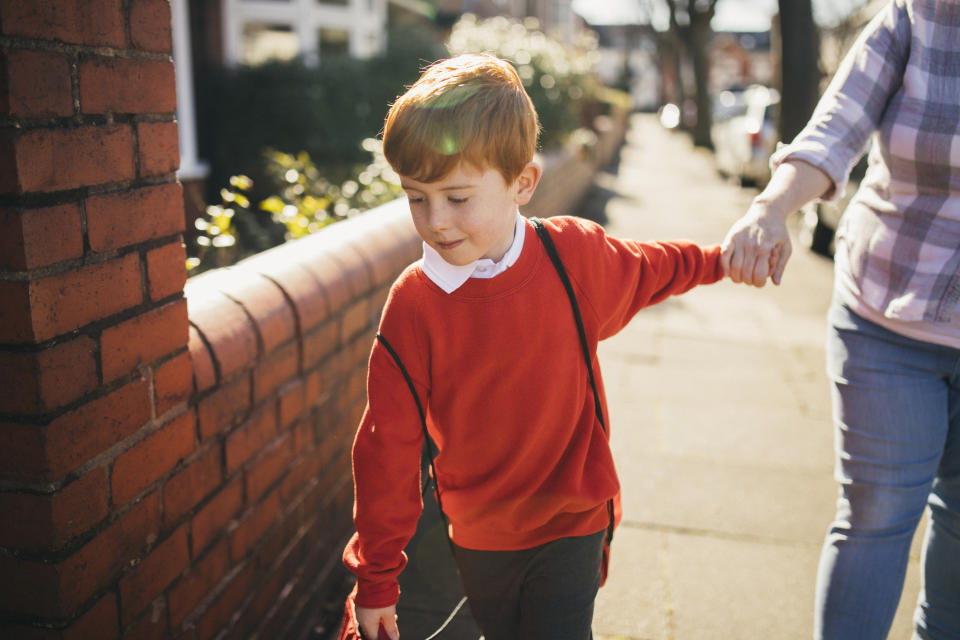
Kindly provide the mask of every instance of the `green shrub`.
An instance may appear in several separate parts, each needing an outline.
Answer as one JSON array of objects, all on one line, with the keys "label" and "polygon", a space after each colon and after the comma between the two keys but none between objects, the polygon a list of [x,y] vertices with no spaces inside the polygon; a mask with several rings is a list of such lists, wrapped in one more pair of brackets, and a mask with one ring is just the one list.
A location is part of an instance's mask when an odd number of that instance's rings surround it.
[{"label": "green shrub", "polygon": [[531,18],[521,21],[498,17],[481,20],[467,13],[454,25],[447,46],[451,55],[488,52],[511,62],[516,68],[538,112],[542,127],[541,148],[548,149],[559,147],[571,132],[581,126],[583,105],[594,98],[596,84],[591,69],[596,60],[596,41],[585,37],[574,46],[566,45],[540,32],[538,20]]}]

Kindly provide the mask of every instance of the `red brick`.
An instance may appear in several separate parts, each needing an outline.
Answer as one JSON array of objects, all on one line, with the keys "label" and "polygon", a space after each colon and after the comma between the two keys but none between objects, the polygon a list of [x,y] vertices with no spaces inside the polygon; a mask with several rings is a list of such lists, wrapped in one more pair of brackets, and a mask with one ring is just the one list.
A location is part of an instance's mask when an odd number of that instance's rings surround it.
[{"label": "red brick", "polygon": [[105,396],[91,401],[59,417],[42,430],[44,454],[40,460],[34,462],[30,465],[40,465],[33,471],[41,478],[57,478],[139,430],[150,418],[150,400],[148,386],[145,381],[137,379]]},{"label": "red brick", "polygon": [[184,226],[183,201],[180,183],[169,183],[164,185],[148,186],[123,192],[89,197],[86,203],[88,233],[91,249],[100,252],[116,249],[180,233]]},{"label": "red brick", "polygon": [[197,622],[197,640],[208,640],[217,635],[239,609],[252,587],[254,575],[253,566],[249,564],[245,564],[229,576],[227,585]]},{"label": "red brick", "polygon": [[373,323],[373,319],[370,312],[369,301],[365,299],[361,299],[344,309],[340,337],[342,343],[346,343],[351,341],[356,337],[368,329]]},{"label": "red brick", "polygon": [[5,281],[0,280],[0,341],[7,342],[34,342],[33,333],[29,282]]},{"label": "red brick", "polygon": [[83,240],[80,210],[76,204],[69,203],[63,205],[22,211],[0,210],[0,268],[15,270],[35,269],[63,261],[83,257]]},{"label": "red brick", "polygon": [[106,475],[102,469],[95,469],[51,495],[0,493],[0,512],[4,513],[6,524],[0,531],[0,546],[32,550],[58,549],[65,542],[86,531],[108,515]]},{"label": "red brick", "polygon": [[138,640],[167,640],[169,637],[168,628],[168,617],[166,613],[164,603],[162,599],[156,599],[149,612],[144,615],[132,625],[124,630],[123,637]]},{"label": "red brick", "polygon": [[318,281],[323,290],[329,310],[335,311],[345,306],[351,297],[350,287],[342,273],[343,269],[342,265],[331,257],[329,251],[315,256],[303,265]]},{"label": "red brick", "polygon": [[279,346],[296,337],[296,326],[293,311],[279,287],[269,279],[249,269],[237,269],[221,280],[221,291],[240,304],[254,321],[259,335],[263,353],[269,354]]},{"label": "red brick", "polygon": [[292,456],[292,439],[289,434],[285,434],[263,451],[259,455],[245,472],[246,497],[248,502],[252,503],[257,501],[286,471]]},{"label": "red brick", "polygon": [[71,331],[96,320],[139,304],[142,299],[140,267],[137,255],[132,255],[28,282],[0,282],[0,341],[19,343],[43,341]]},{"label": "red brick", "polygon": [[118,625],[118,611],[115,593],[108,593],[89,610],[64,631],[62,636],[63,640],[112,640],[120,637],[120,631]]},{"label": "red brick", "polygon": [[255,329],[241,306],[228,298],[211,285],[212,280],[203,273],[197,283],[192,278],[184,290],[188,300],[190,321],[203,336],[212,349],[221,380],[230,380],[239,372],[250,367],[257,358],[257,342]]},{"label": "red brick", "polygon": [[164,518],[167,526],[173,525],[197,504],[219,486],[222,480],[222,456],[220,447],[211,447],[208,451],[167,481],[163,489],[164,501]]},{"label": "red brick", "polygon": [[[305,402],[307,407],[315,407],[326,401],[330,395],[330,389],[326,379],[327,371],[323,368],[313,369],[306,377],[305,388]],[[335,377],[334,373],[331,377]]]},{"label": "red brick", "polygon": [[237,527],[231,532],[231,557],[235,559],[242,558],[263,536],[277,520],[281,511],[279,492],[275,491],[266,496],[263,501],[248,510],[243,516]]},{"label": "red brick", "polygon": [[110,382],[128,373],[138,366],[150,363],[186,346],[188,339],[188,322],[186,300],[180,299],[136,316],[117,325],[105,329],[101,336],[101,350],[102,372],[104,382]]},{"label": "red brick", "polygon": [[318,328],[303,336],[303,369],[312,369],[322,362],[339,347],[340,326],[339,318],[333,318]]},{"label": "red brick", "polygon": [[212,354],[203,340],[199,331],[192,324],[189,328],[188,349],[192,367],[193,377],[192,381],[194,391],[198,393],[211,389],[216,384],[217,380]]},{"label": "red brick", "polygon": [[[113,593],[109,593],[98,601],[95,605],[64,629],[53,629],[45,627],[29,627],[17,625],[7,625],[0,623],[0,637],[21,640],[116,640],[120,635],[116,597]],[[128,636],[135,637],[141,640],[143,636]]]},{"label": "red brick", "polygon": [[172,113],[176,108],[174,69],[172,62],[164,61],[118,58],[95,57],[84,60],[79,66],[80,108],[83,114],[95,114],[108,112],[127,113]]},{"label": "red brick", "polygon": [[189,553],[186,527],[180,527],[168,539],[161,543],[128,574],[120,580],[119,586],[122,622],[122,626],[126,626],[184,570],[189,566]]},{"label": "red brick", "polygon": [[85,126],[69,129],[33,129],[14,139],[15,165],[17,180],[16,188],[22,193],[35,191],[44,192],[61,190],[134,179],[134,140],[130,125],[105,125],[101,126]]},{"label": "red brick", "polygon": [[6,382],[0,386],[0,412],[28,414],[41,412],[59,407],[95,389],[99,385],[94,356],[95,343],[88,337],[82,336],[74,340],[53,346],[46,350],[35,353],[20,353],[0,352],[0,379]]},{"label": "red brick", "polygon": [[22,614],[53,618],[67,618],[96,592],[111,584],[121,570],[137,559],[149,540],[157,535],[159,524],[159,503],[155,493],[134,506],[89,542],[59,564],[42,564],[0,554],[0,574],[5,578],[0,583],[0,601],[4,602],[5,609]]},{"label": "red brick", "polygon": [[253,378],[254,390],[254,403],[259,402],[274,393],[289,381],[297,374],[299,366],[299,354],[296,342],[291,342],[269,354],[255,369]]},{"label": "red brick", "polygon": [[189,398],[192,388],[192,367],[189,353],[183,353],[162,364],[157,366],[154,371],[154,382],[155,404],[157,415],[161,415]]},{"label": "red brick", "polygon": [[114,463],[112,475],[113,503],[119,505],[124,504],[173,469],[178,462],[190,454],[195,449],[195,417],[192,411],[184,414],[164,426],[119,456]]},{"label": "red brick", "polygon": [[169,0],[133,0],[130,10],[130,27],[132,44],[137,48],[144,50],[170,53],[172,49],[171,13]]},{"label": "red brick", "polygon": [[192,542],[193,555],[197,556],[210,542],[217,538],[242,507],[243,499],[243,485],[238,479],[225,487],[210,500],[191,520]]},{"label": "red brick", "polygon": [[286,429],[298,419],[303,414],[305,406],[304,385],[302,379],[296,379],[278,391],[279,409],[279,426],[280,430]]},{"label": "red brick", "polygon": [[[178,132],[178,126],[176,122],[138,123],[138,147],[140,170],[141,176],[150,176],[166,174],[176,171],[179,166],[180,158]],[[165,5],[167,0],[161,0]]]},{"label": "red brick", "polygon": [[305,333],[327,319],[330,313],[323,287],[309,270],[305,269],[296,258],[292,258],[281,252],[264,252],[251,259],[247,264],[252,269],[273,281],[285,294],[297,315],[300,331]]},{"label": "red brick", "polygon": [[276,416],[272,406],[268,406],[257,411],[247,421],[228,436],[225,443],[226,465],[227,474],[231,475],[265,446],[276,435]]},{"label": "red brick", "polygon": [[183,578],[171,590],[168,596],[171,627],[177,628],[184,620],[211,591],[222,578],[227,575],[230,568],[230,561],[226,539],[214,546],[201,558],[195,561]]},{"label": "red brick", "polygon": [[205,441],[213,436],[231,429],[239,419],[246,415],[250,408],[250,395],[251,385],[248,377],[244,377],[220,388],[202,400],[198,406],[198,417],[201,440]]},{"label": "red brick", "polygon": [[64,54],[51,52],[13,49],[6,52],[6,64],[8,72],[9,108],[10,115],[15,117],[34,118],[69,116],[73,115],[73,103],[71,87],[70,62]]},{"label": "red brick", "polygon": [[125,31],[121,0],[46,0],[42,2],[0,2],[0,24],[5,35],[42,39],[59,40],[70,43],[123,47],[126,43]]},{"label": "red brick", "polygon": [[186,256],[184,244],[179,240],[147,252],[147,270],[150,296],[152,300],[158,300],[182,292],[186,279]]}]

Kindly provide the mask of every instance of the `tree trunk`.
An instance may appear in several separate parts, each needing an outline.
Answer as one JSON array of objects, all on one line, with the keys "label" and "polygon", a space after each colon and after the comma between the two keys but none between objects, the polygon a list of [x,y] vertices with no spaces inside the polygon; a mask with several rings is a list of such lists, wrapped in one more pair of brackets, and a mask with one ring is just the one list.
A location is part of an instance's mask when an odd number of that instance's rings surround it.
[{"label": "tree trunk", "polygon": [[702,15],[692,26],[690,52],[693,66],[696,92],[697,117],[693,135],[693,141],[694,145],[712,149],[712,101],[709,89],[709,62],[707,48],[712,33],[708,17],[704,23]]},{"label": "tree trunk", "polygon": [[820,92],[819,88],[821,76],[818,65],[819,57],[819,32],[813,20],[811,0],[779,0],[779,21],[781,36],[781,96],[779,126],[779,138],[788,143],[801,131],[814,111]]}]

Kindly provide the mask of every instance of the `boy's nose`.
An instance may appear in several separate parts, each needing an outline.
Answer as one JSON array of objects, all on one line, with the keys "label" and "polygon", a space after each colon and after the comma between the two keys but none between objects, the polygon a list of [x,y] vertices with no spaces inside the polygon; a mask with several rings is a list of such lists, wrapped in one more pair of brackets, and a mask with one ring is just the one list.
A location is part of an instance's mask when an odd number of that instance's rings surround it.
[{"label": "boy's nose", "polygon": [[432,231],[442,231],[448,229],[450,226],[450,217],[444,206],[440,205],[432,205],[429,207],[428,218],[428,224]]}]

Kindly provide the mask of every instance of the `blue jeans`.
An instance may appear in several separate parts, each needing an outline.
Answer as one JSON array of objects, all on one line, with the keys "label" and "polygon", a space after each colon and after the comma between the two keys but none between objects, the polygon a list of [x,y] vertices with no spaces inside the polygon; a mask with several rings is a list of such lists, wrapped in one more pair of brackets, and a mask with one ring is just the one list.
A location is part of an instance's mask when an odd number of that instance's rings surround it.
[{"label": "blue jeans", "polygon": [[827,535],[821,557],[817,583],[814,638],[829,640],[881,640],[887,638],[902,590],[913,535],[927,505],[931,513],[931,524],[925,537],[923,559],[923,586],[916,609],[914,640],[960,640],[960,350],[907,338],[863,319],[835,302],[831,309],[827,348],[827,366],[832,388],[837,457],[835,474],[840,485],[837,513]]}]

